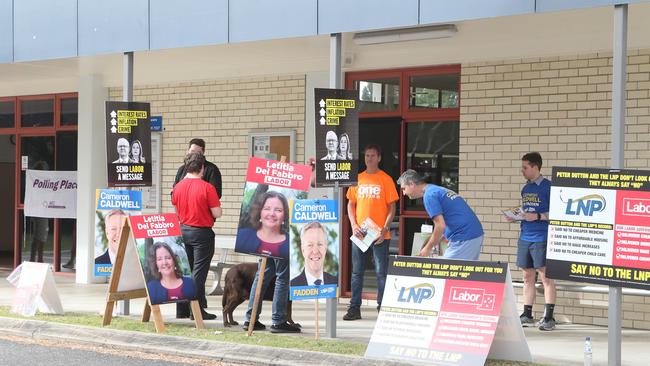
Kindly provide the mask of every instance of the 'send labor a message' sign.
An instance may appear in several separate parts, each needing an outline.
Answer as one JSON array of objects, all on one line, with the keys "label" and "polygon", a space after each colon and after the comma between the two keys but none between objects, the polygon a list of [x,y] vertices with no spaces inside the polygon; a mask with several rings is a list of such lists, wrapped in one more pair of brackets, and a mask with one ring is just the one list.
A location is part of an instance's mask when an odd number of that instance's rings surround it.
[{"label": "'send labor a message' sign", "polygon": [[448,260],[431,258],[398,256],[389,260],[389,270],[380,312],[365,355],[372,358],[387,358],[410,362],[418,362],[451,365],[483,365],[490,349],[498,322],[502,304],[508,264],[472,261]]},{"label": "'send labor a message' sign", "polygon": [[650,289],[650,171],[555,167],[553,171],[549,220],[547,258],[547,275],[552,278],[645,289]]}]

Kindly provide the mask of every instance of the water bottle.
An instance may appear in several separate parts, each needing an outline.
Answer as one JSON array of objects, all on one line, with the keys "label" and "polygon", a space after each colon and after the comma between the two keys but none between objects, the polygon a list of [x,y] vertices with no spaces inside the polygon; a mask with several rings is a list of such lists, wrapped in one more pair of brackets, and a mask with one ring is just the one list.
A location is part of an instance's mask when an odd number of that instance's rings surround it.
[{"label": "water bottle", "polygon": [[584,348],[584,366],[592,366],[592,350],[591,339],[588,335],[585,339]]}]

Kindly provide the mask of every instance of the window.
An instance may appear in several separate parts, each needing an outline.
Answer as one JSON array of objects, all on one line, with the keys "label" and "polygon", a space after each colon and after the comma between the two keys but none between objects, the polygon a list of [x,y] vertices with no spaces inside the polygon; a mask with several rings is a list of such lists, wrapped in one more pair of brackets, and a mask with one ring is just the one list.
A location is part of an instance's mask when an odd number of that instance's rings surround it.
[{"label": "window", "polygon": [[20,105],[21,109],[20,115],[21,119],[21,127],[37,127],[54,126],[54,99],[32,100],[22,100]]},{"label": "window", "polygon": [[10,128],[15,127],[15,122],[14,124],[15,116],[15,101],[0,101],[0,128]]},{"label": "window", "polygon": [[355,89],[359,91],[360,112],[381,112],[394,111],[399,109],[400,91],[399,78],[384,78],[380,79],[361,80],[355,81]]}]

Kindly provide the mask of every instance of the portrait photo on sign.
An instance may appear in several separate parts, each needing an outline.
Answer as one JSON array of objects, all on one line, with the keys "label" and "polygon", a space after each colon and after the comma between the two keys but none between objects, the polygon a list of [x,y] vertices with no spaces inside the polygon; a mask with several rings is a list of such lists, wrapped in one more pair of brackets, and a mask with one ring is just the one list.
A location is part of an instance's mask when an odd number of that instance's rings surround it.
[{"label": "portrait photo on sign", "polygon": [[305,223],[290,224],[291,253],[290,260],[290,286],[338,285],[338,265],[339,261],[338,244],[338,222],[330,223],[321,223],[317,221],[313,221]]},{"label": "portrait photo on sign", "polygon": [[145,278],[147,289],[152,305],[196,299],[196,287],[191,275],[191,270],[181,235],[168,237],[144,238],[136,238],[136,245],[137,251]]},{"label": "portrait photo on sign", "polygon": [[293,199],[302,199],[307,197],[307,192],[263,184],[249,182],[245,183],[235,248],[235,252],[264,256],[287,259],[289,255],[289,202]]},{"label": "portrait photo on sign", "polygon": [[115,259],[119,244],[121,231],[125,216],[129,216],[129,211],[125,211],[120,209],[113,209],[111,210],[97,210],[95,216],[95,264],[100,265],[109,265],[113,263]]}]

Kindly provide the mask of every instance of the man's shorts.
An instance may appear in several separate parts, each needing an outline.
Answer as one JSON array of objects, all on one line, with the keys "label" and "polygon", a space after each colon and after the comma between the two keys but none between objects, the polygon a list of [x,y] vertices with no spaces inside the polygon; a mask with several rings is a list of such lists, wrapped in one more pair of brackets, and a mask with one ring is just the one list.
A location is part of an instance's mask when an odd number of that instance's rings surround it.
[{"label": "man's shorts", "polygon": [[519,239],[518,243],[517,258],[517,266],[521,268],[532,268],[536,269],[545,267],[546,261],[546,256],[547,242],[530,242]]},{"label": "man's shorts", "polygon": [[483,242],[483,235],[476,238],[464,241],[449,242],[449,246],[442,256],[446,259],[478,260],[481,251],[481,247]]}]

